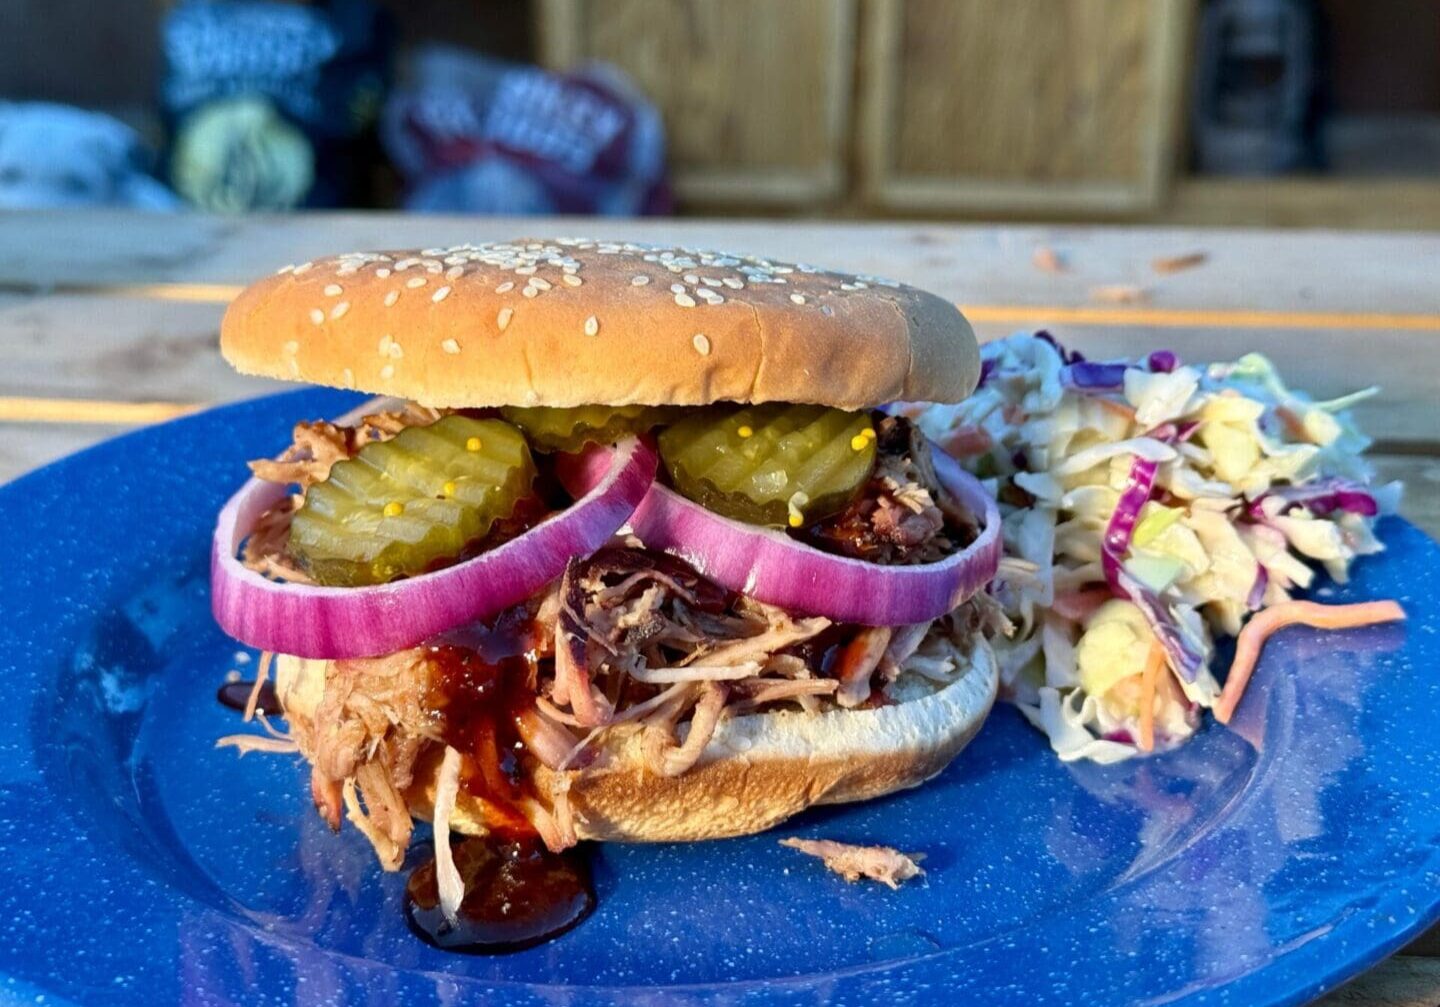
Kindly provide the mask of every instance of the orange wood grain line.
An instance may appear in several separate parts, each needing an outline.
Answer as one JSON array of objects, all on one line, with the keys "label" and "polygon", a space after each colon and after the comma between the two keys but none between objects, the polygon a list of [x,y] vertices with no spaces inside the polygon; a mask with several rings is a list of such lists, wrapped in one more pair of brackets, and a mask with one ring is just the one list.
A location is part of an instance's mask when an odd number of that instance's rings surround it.
[{"label": "orange wood grain line", "polygon": [[185,415],[205,408],[201,405],[166,402],[139,402],[21,397],[0,397],[0,422],[65,423],[86,424],[121,425],[155,423]]},{"label": "orange wood grain line", "polygon": [[[1440,332],[1440,314],[1336,311],[1279,311],[1273,310],[1051,305],[991,304],[960,304],[971,322],[999,324],[1062,324],[1092,326],[1245,329],[1339,329],[1344,330]],[[59,284],[47,287],[8,284],[4,287],[15,292],[56,293],[122,297],[171,302],[227,304],[244,288],[238,284],[158,283],[138,285],[93,285]]]}]

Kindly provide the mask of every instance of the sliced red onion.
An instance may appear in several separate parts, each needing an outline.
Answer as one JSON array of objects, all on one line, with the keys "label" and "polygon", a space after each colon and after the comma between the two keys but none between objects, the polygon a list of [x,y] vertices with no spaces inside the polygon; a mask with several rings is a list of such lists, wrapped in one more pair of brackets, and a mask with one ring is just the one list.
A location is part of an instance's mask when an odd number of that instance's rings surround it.
[{"label": "sliced red onion", "polygon": [[1251,519],[1262,520],[1269,516],[1266,501],[1277,500],[1282,503],[1277,512],[1282,514],[1300,505],[1318,517],[1326,517],[1338,510],[1373,517],[1379,514],[1378,501],[1366,486],[1340,478],[1318,479],[1305,485],[1280,487],[1269,490],[1250,503],[1247,510]]},{"label": "sliced red onion", "polygon": [[[683,559],[708,579],[724,587],[798,614],[825,616],[839,622],[878,626],[904,625],[928,621],[944,615],[978,592],[995,577],[1002,552],[999,511],[994,498],[949,455],[935,447],[932,451],[937,478],[972,514],[983,515],[983,528],[976,540],[963,550],[938,562],[914,566],[885,566],[819,551],[778,530],[754,526],[722,517],[656,483],[632,515],[628,524],[645,544]],[[591,485],[605,464],[605,449],[593,449],[559,469],[562,481],[580,488]]]},{"label": "sliced red onion", "polygon": [[581,499],[524,534],[471,560],[431,573],[376,586],[352,588],[314,586],[274,581],[246,568],[235,555],[258,518],[287,495],[287,487],[252,479],[230,500],[220,514],[212,546],[212,608],[219,626],[238,640],[256,648],[303,657],[333,659],[382,655],[415,645],[447,629],[496,614],[523,601],[561,575],[570,557],[590,554],[606,543],[641,501],[653,481],[658,461],[654,448],[632,436],[616,446],[607,469]]}]

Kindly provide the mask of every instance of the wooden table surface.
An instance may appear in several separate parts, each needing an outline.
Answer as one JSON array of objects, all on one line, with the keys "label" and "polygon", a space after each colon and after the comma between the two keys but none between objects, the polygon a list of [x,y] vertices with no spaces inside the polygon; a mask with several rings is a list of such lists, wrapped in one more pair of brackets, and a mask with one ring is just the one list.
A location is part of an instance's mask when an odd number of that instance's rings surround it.
[{"label": "wooden table surface", "polygon": [[[1269,355],[1293,384],[1326,398],[1376,383],[1385,395],[1356,408],[1362,427],[1375,439],[1374,458],[1383,476],[1408,483],[1404,513],[1434,536],[1440,529],[1440,236],[1077,227],[1004,227],[720,221],[607,222],[594,220],[524,221],[369,214],[218,218],[79,212],[64,214],[14,213],[0,216],[0,482],[116,433],[214,404],[268,393],[283,386],[233,374],[216,351],[217,326],[226,303],[240,287],[286,263],[358,248],[416,247],[501,239],[529,233],[576,234],[748,250],[903,279],[962,304],[983,339],[1043,326],[1092,356],[1130,356],[1167,346],[1191,362],[1230,358],[1255,349]],[[1434,1005],[1440,1002],[1439,927],[1397,956],[1329,995],[1325,1004]],[[1178,271],[1157,270],[1157,260],[1195,255],[1204,261]]]}]

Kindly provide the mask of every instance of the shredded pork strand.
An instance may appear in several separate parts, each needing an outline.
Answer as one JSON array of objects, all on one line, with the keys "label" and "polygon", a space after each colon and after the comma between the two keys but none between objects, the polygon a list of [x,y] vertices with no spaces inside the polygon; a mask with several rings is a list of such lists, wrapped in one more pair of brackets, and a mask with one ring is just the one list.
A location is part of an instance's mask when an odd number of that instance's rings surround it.
[{"label": "shredded pork strand", "polygon": [[674,722],[668,718],[647,724],[642,739],[642,749],[647,768],[657,775],[671,777],[681,775],[694,766],[713,735],[725,705],[728,692],[725,686],[714,682],[706,682],[700,685],[688,732],[683,742],[677,743],[674,732]]},{"label": "shredded pork strand", "polygon": [[884,884],[893,889],[898,889],[901,883],[925,873],[918,863],[924,859],[923,853],[903,853],[888,846],[865,846],[820,839],[787,838],[779,841],[781,845],[821,859],[825,866],[851,883],[867,878]]},{"label": "shredded pork strand", "polygon": [[454,810],[459,787],[462,758],[461,753],[446,745],[437,780],[433,812],[433,824],[437,885],[442,912],[452,926],[458,924],[458,913],[465,894],[464,883],[455,865],[450,840],[450,819]]},{"label": "shredded pork strand", "polygon": [[[521,739],[534,759],[554,768],[552,792],[522,796],[513,804],[547,844],[558,851],[577,841],[567,773],[604,763],[597,741],[622,724],[638,725],[646,770],[671,777],[693,769],[725,717],[789,706],[808,711],[894,702],[889,690],[900,680],[930,679],[940,688],[962,673],[974,638],[1009,630],[997,606],[984,593],[939,621],[892,629],[834,625],[826,618],[800,617],[717,587],[684,563],[628,540],[571,563],[560,582],[533,604],[534,634],[555,646],[533,675],[535,706],[522,715]],[[320,816],[334,829],[347,816],[370,841],[387,870],[399,868],[413,827],[404,795],[413,782],[418,761],[445,745],[435,711],[425,707],[431,665],[420,649],[375,658],[329,662],[322,693],[311,718],[291,721],[291,737],[223,739],[241,750],[300,751],[312,764],[311,793]],[[962,542],[964,523],[959,538],[940,536],[938,515],[952,516],[911,427],[890,423],[881,434],[886,444],[860,532],[866,543],[879,544],[882,562],[916,562]],[[256,463],[257,476],[293,483],[301,490],[265,516],[247,543],[246,562],[270,575],[300,580],[283,551],[290,519],[306,488],[361,445],[438,416],[431,410],[372,416],[350,431],[323,424],[301,424],[291,449],[273,463]],[[448,797],[437,793],[437,832],[454,811]],[[445,747],[443,768],[455,750]]]}]

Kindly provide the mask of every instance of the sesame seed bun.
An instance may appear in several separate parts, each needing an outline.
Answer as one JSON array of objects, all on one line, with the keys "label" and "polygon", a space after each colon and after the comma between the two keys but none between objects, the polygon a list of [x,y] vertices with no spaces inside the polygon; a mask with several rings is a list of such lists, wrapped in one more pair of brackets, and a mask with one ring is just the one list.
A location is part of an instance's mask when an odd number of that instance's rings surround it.
[{"label": "sesame seed bun", "polygon": [[722,400],[812,402],[853,410],[898,401],[956,402],[970,394],[979,376],[978,348],[972,329],[958,309],[940,297],[891,281],[744,256],[633,244],[561,239],[519,239],[514,242],[417,251],[353,253],[286,268],[246,289],[226,312],[221,333],[222,354],[242,373],[358,389],[442,407],[611,404],[700,405]]},{"label": "sesame seed bun", "polygon": [[[584,771],[555,772],[537,765],[535,782],[538,793],[568,792],[578,838],[628,842],[692,841],[752,834],[769,828],[813,805],[861,801],[922,784],[943,770],[979,731],[997,696],[998,670],[990,645],[977,637],[968,655],[955,654],[966,670],[952,682],[939,688],[922,687],[904,701],[872,709],[840,710],[811,714],[796,710],[723,718],[694,767],[677,777],[656,776],[644,767],[640,727],[623,724],[602,736],[594,765]],[[290,724],[308,725],[323,693],[327,662],[280,655],[275,662],[277,691]],[[432,819],[441,751],[434,745],[418,763],[405,799],[416,818]],[[462,834],[485,835],[482,812],[474,798],[462,789],[451,817],[451,829]],[[313,732],[302,728],[296,736],[307,739]]]}]

